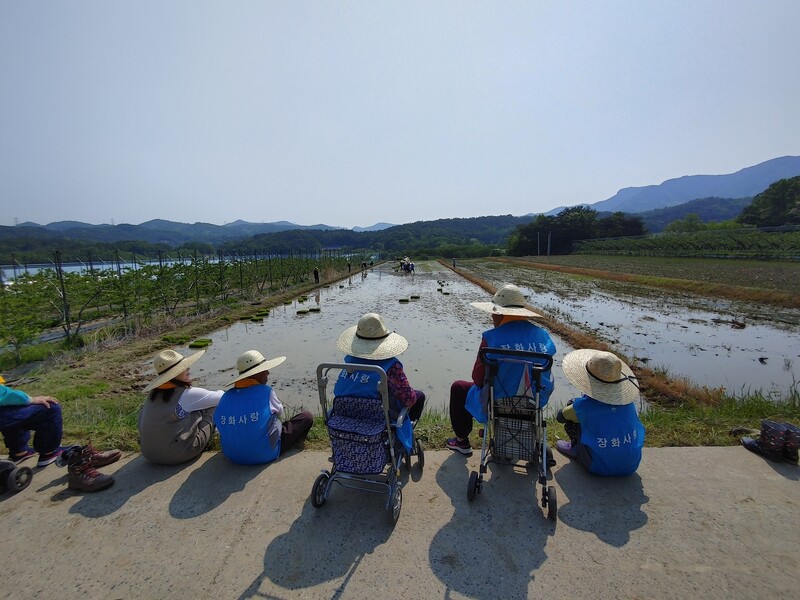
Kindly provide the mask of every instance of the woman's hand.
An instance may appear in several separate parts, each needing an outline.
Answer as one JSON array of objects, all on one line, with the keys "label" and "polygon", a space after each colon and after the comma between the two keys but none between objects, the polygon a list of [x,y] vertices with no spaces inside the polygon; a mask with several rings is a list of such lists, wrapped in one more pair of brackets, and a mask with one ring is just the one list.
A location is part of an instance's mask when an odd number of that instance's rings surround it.
[{"label": "woman's hand", "polygon": [[53,404],[59,404],[59,402],[56,398],[48,396],[37,396],[35,397],[31,397],[31,404],[38,404],[45,405],[48,409]]}]

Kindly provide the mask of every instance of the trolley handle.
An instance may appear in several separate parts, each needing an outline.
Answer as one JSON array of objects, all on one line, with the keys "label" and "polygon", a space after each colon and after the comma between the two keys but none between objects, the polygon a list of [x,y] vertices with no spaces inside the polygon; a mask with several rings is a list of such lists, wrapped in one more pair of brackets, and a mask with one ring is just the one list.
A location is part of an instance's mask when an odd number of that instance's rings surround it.
[{"label": "trolley handle", "polygon": [[519,362],[530,363],[533,370],[542,372],[551,370],[553,363],[553,358],[550,354],[528,351],[500,348],[484,347],[479,350],[479,356],[481,361],[486,365],[494,368],[498,367],[500,361],[510,359]]}]

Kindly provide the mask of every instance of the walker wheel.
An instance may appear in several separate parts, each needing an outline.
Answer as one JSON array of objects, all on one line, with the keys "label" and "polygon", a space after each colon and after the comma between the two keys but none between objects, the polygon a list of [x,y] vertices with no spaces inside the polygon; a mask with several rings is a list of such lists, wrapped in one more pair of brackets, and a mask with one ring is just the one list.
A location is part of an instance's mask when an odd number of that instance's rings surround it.
[{"label": "walker wheel", "polygon": [[424,450],[421,442],[419,438],[415,438],[415,452],[417,456],[417,461],[421,471],[424,467],[425,461]]},{"label": "walker wheel", "polygon": [[388,507],[388,514],[389,520],[392,525],[396,524],[400,514],[402,505],[402,491],[400,485],[396,485]]},{"label": "walker wheel", "polygon": [[467,497],[470,502],[474,499],[476,494],[478,490],[478,473],[475,471],[471,471],[468,484]]},{"label": "walker wheel", "polygon": [[553,486],[548,486],[547,491],[547,515],[550,520],[556,521],[557,513],[557,504],[556,491]]},{"label": "walker wheel", "polygon": [[32,479],[32,475],[33,473],[31,468],[26,466],[14,468],[9,474],[6,483],[8,489],[16,493],[21,491],[28,487]]},{"label": "walker wheel", "polygon": [[321,473],[316,479],[313,485],[311,499],[312,504],[315,508],[319,508],[326,502],[327,498],[326,490],[329,477],[328,473]]}]

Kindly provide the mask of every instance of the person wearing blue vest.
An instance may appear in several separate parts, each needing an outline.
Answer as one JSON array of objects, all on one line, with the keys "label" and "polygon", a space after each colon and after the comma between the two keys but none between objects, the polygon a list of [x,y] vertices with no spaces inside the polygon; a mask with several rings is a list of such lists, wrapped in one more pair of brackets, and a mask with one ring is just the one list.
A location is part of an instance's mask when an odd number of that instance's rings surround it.
[{"label": "person wearing blue vest", "polygon": [[[499,287],[491,302],[472,302],[472,306],[492,315],[493,328],[483,333],[479,351],[486,347],[511,349],[537,352],[553,356],[556,352],[556,346],[546,331],[532,323],[530,319],[542,316],[526,307],[526,299],[520,288],[512,284],[506,284]],[[458,380],[451,385],[449,409],[451,424],[456,437],[446,440],[447,447],[466,456],[471,456],[472,450],[468,438],[472,430],[474,418],[484,424],[488,419],[485,397],[482,393],[485,379],[485,367],[479,353],[472,370],[472,381]],[[498,379],[505,390],[517,390],[522,372],[522,368],[510,368],[499,372]],[[544,389],[540,391],[540,404],[544,408],[553,389],[553,381],[551,371],[543,373],[541,383]],[[550,456],[547,461],[551,466],[555,463]]]},{"label": "person wearing blue vest", "polygon": [[[401,335],[389,330],[381,316],[376,313],[366,313],[359,319],[358,324],[347,329],[341,334],[336,343],[338,349],[345,354],[344,362],[349,363],[378,365],[386,372],[391,416],[396,417],[404,407],[408,407],[408,416],[398,433],[398,437],[410,451],[413,425],[421,416],[426,398],[424,393],[413,388],[405,375],[402,363],[396,357],[408,348],[408,340]],[[334,396],[339,397],[348,396],[378,398],[378,380],[375,372],[357,371],[350,374],[343,370],[334,387]]]},{"label": "person wearing blue vest", "polygon": [[309,411],[303,411],[282,423],[283,406],[272,387],[267,384],[270,370],[283,363],[287,358],[283,356],[268,360],[257,350],[250,350],[240,355],[237,361],[238,376],[228,385],[235,386],[223,394],[214,413],[214,422],[220,434],[222,452],[230,461],[239,464],[262,464],[272,462],[296,443],[306,437],[313,423],[313,417]]},{"label": "person wearing blue vest", "polygon": [[557,421],[563,423],[571,441],[558,440],[556,446],[560,453],[579,462],[591,473],[603,476],[623,476],[633,474],[640,464],[645,436],[645,429],[638,416],[635,402],[639,395],[638,382],[630,367],[612,353],[598,350],[580,349],[567,353],[562,362],[563,372],[568,380],[583,394],[558,412]]}]

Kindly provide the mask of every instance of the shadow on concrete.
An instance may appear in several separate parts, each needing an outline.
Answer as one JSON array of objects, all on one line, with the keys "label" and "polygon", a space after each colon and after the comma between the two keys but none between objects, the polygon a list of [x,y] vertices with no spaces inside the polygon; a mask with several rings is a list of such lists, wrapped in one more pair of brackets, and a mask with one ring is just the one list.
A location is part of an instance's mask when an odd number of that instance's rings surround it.
[{"label": "shadow on concrete", "polygon": [[[115,483],[111,488],[95,493],[87,493],[64,490],[54,495],[53,501],[57,502],[74,495],[84,495],[70,510],[69,513],[76,513],[89,518],[98,518],[110,515],[121,508],[129,499],[150,487],[173,476],[194,463],[196,459],[179,465],[156,465],[139,455],[113,473]],[[66,470],[63,480],[66,485],[67,476]],[[62,479],[58,479],[52,483],[58,483]],[[100,469],[101,473],[106,470]]]},{"label": "shadow on concrete", "polygon": [[172,517],[180,519],[194,518],[210,511],[221,505],[232,494],[243,490],[248,482],[258,476],[269,464],[251,465],[239,465],[231,462],[220,452],[191,472],[188,477],[176,492],[170,502],[169,512]]},{"label": "shadow on concrete", "polygon": [[339,598],[346,592],[349,581],[356,573],[363,558],[388,540],[393,530],[387,516],[386,504],[389,494],[374,494],[345,489],[337,485],[332,490],[326,503],[318,509],[313,507],[309,498],[304,504],[302,512],[287,532],[276,537],[266,548],[264,559],[264,570],[239,597],[240,600],[252,598],[276,598],[260,591],[261,586],[267,580],[287,590],[300,590],[313,587],[322,583],[343,578],[332,598]]},{"label": "shadow on concrete", "polygon": [[[466,498],[470,471],[464,457],[454,454],[444,461],[436,473],[436,481],[452,502],[454,513],[450,521],[435,534],[429,547],[429,561],[432,572],[448,587],[444,598],[450,598],[453,591],[475,598],[525,598],[529,596],[529,585],[535,576],[535,572],[546,560],[545,546],[549,537],[555,533],[556,524],[545,517],[537,500],[536,474],[528,471],[522,472],[520,467],[490,464],[481,492],[471,502]],[[508,575],[501,580],[491,576],[493,562],[503,563],[502,571]]]},{"label": "shadow on concrete", "polygon": [[642,480],[638,473],[625,477],[602,477],[590,474],[581,466],[573,461],[559,468],[555,474],[555,478],[563,492],[559,501],[558,517],[561,522],[570,527],[595,534],[601,541],[616,547],[621,547],[629,542],[631,532],[644,526],[648,520],[648,515],[641,509],[650,499],[644,493]]}]

